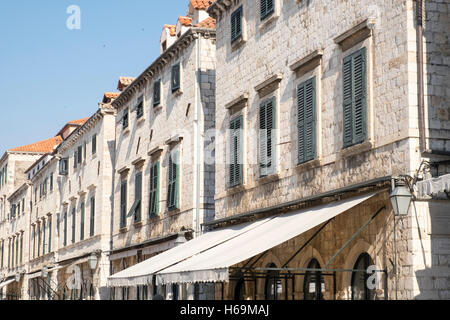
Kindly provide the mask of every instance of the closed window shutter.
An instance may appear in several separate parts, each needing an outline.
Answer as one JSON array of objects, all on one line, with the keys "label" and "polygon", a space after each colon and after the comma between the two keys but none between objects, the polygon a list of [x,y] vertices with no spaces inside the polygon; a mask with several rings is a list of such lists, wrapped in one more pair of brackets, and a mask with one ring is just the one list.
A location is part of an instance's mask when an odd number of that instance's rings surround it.
[{"label": "closed window shutter", "polygon": [[179,170],[177,162],[178,160],[178,154],[177,152],[173,152],[170,157],[169,160],[169,175],[168,198],[168,207],[172,210],[178,208],[178,194]]},{"label": "closed window shutter", "polygon": [[299,163],[303,163],[312,160],[316,157],[316,102],[315,77],[299,85],[297,94],[298,102],[298,157]]},{"label": "closed window shutter", "polygon": [[97,148],[97,135],[94,135],[92,139],[92,154],[96,154]]},{"label": "closed window shutter", "polygon": [[149,212],[150,216],[154,216],[158,215],[159,209],[159,162],[157,162],[151,167],[150,184],[150,197]]},{"label": "closed window shutter", "polygon": [[75,230],[76,232],[76,224],[75,226],[76,220],[76,212],[74,208],[72,211],[72,243],[75,243],[75,239],[76,235]]},{"label": "closed window shutter", "polygon": [[275,106],[276,100],[273,98],[263,103],[260,107],[260,164],[261,176],[266,176],[274,172],[274,157],[275,147],[274,143],[273,130],[275,127]]},{"label": "closed window shutter", "polygon": [[344,147],[348,147],[363,142],[367,137],[367,100],[366,77],[366,49],[364,48],[345,58],[343,64],[343,129]]},{"label": "closed window shutter", "polygon": [[63,245],[66,246],[67,244],[67,211],[65,211],[64,216],[64,227],[63,225],[64,231],[64,238]]},{"label": "closed window shutter", "polygon": [[261,20],[263,20],[274,12],[274,4],[273,0],[260,0],[260,8]]},{"label": "closed window shutter", "polygon": [[121,196],[120,213],[121,211],[120,220],[120,227],[122,228],[126,226],[126,211],[127,201],[126,196],[127,190],[126,181],[123,181],[121,184]]},{"label": "closed window shutter", "polygon": [[267,13],[267,0],[260,0],[260,6],[261,20],[265,18]]},{"label": "closed window shutter", "polygon": [[[49,220],[48,227],[49,238],[48,239],[48,253],[52,252],[51,251],[51,247],[52,235],[52,220]],[[22,252],[22,249],[21,250]]]},{"label": "closed window shutter", "polygon": [[83,151],[83,147],[81,146],[79,146],[77,152],[78,163],[80,164],[82,163]]},{"label": "closed window shutter", "polygon": [[233,187],[242,184],[243,177],[242,154],[242,136],[241,138],[242,130],[242,115],[230,122],[231,135],[231,139],[230,143],[231,149],[230,173],[230,187]]},{"label": "closed window shutter", "polygon": [[95,232],[95,199],[96,198],[92,197],[90,203],[90,235],[91,237],[94,236]]},{"label": "closed window shutter", "polygon": [[81,204],[80,225],[80,239],[81,241],[84,240],[84,231],[85,213],[85,204],[83,203]]},{"label": "closed window shutter", "polygon": [[135,183],[135,201],[137,202],[134,214],[134,221],[137,222],[141,221],[141,210],[142,186],[142,172],[140,172],[136,174]]},{"label": "closed window shutter", "polygon": [[73,167],[76,168],[77,168],[77,159],[78,159],[77,155],[77,151],[75,151],[74,154],[74,163]]},{"label": "closed window shutter", "polygon": [[242,5],[241,7],[236,10],[236,11],[232,13],[231,18],[231,40],[232,42],[236,40],[240,37],[242,36]]},{"label": "closed window shutter", "polygon": [[178,63],[172,67],[172,93],[180,88],[180,64]]},{"label": "closed window shutter", "polygon": [[161,81],[159,80],[154,82],[154,89],[153,87],[154,99],[153,104],[154,106],[158,106],[160,104],[161,100]]}]

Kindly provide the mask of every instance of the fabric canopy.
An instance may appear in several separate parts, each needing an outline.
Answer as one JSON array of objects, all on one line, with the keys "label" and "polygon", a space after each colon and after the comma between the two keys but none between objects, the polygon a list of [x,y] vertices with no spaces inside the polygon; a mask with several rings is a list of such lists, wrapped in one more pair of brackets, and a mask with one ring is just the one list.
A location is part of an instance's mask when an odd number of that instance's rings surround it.
[{"label": "fabric canopy", "polygon": [[0,289],[1,289],[11,283],[15,281],[15,279],[13,279],[0,283]]},{"label": "fabric canopy", "polygon": [[251,230],[269,221],[274,218],[268,218],[257,222],[234,226],[207,233],[181,245],[169,250],[113,275],[108,278],[108,286],[113,287],[124,287],[142,285],[147,285],[152,283],[153,275],[162,270],[202,252]]},{"label": "fabric canopy", "polygon": [[265,223],[260,224],[256,227],[216,246],[162,271],[157,274],[157,284],[180,283],[207,282],[221,282],[229,280],[229,267],[238,264],[285,242],[327,221],[352,208],[374,196],[377,193],[373,193],[312,208],[295,211],[277,216],[269,221]]}]

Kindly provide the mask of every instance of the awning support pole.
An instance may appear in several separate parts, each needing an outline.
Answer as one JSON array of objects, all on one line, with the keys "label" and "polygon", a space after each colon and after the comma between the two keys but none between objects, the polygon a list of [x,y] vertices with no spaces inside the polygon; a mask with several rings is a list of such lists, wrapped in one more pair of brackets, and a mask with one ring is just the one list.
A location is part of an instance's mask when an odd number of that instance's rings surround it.
[{"label": "awning support pole", "polygon": [[287,262],[283,264],[282,268],[285,268],[300,252],[316,237],[331,221],[335,218],[331,218],[333,219],[328,220],[320,229],[315,232],[312,237],[308,240],[306,242],[301,248],[294,253],[294,255],[289,258]]},{"label": "awning support pole", "polygon": [[386,209],[386,206],[384,206],[378,210],[359,230],[355,233],[333,257],[326,263],[324,268],[327,268],[330,264],[331,262],[335,260],[338,255],[358,236],[377,216],[379,213],[385,209]]}]

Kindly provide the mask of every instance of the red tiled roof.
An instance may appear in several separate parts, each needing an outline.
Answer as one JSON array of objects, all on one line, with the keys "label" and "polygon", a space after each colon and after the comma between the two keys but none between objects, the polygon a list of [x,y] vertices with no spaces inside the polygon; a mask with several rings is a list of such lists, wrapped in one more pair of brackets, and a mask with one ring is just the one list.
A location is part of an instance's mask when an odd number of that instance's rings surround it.
[{"label": "red tiled roof", "polygon": [[70,121],[66,124],[73,125],[84,125],[84,123],[90,118],[88,117],[86,118],[85,118],[77,120]]},{"label": "red tiled roof", "polygon": [[181,25],[188,26],[192,26],[192,18],[188,17],[181,16],[177,19],[180,21]]},{"label": "red tiled roof", "polygon": [[213,17],[209,17],[199,23],[195,25],[195,27],[208,28],[215,29],[216,27],[216,19],[211,18]]},{"label": "red tiled roof", "polygon": [[169,25],[165,24],[164,27],[165,30],[166,28],[169,29],[170,33],[171,36],[175,36],[176,34],[176,26],[174,25]]},{"label": "red tiled roof", "polygon": [[119,80],[117,89],[120,91],[122,91],[128,86],[136,79],[132,77],[119,77]]},{"label": "red tiled roof", "polygon": [[199,10],[204,10],[208,9],[210,5],[215,1],[213,0],[190,0],[191,5],[196,9]]},{"label": "red tiled roof", "polygon": [[52,138],[42,141],[9,150],[9,151],[16,152],[27,152],[44,153],[48,153],[53,151],[55,146],[59,145],[62,141],[62,137],[58,135]]},{"label": "red tiled roof", "polygon": [[103,99],[103,103],[107,103],[114,99],[115,99],[121,94],[118,92],[105,92],[104,95]]}]

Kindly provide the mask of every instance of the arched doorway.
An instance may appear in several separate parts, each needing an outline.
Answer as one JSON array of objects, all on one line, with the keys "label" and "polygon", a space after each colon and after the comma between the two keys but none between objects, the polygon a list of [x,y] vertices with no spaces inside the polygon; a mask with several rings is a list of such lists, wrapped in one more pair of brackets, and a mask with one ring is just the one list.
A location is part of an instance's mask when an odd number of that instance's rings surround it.
[{"label": "arched doorway", "polygon": [[[266,272],[265,287],[265,299],[268,300],[280,300],[282,296],[282,283],[280,277],[279,279],[280,274],[279,271],[274,270],[270,270]],[[277,267],[274,263],[270,263],[266,268],[277,268]]]},{"label": "arched doorway", "polygon": [[352,291],[352,300],[373,300],[375,296],[375,289],[368,289],[367,281],[370,275],[367,272],[363,271],[368,269],[368,267],[374,264],[373,261],[368,253],[363,253],[357,259],[353,269],[356,270],[360,270],[362,271],[356,271],[352,273],[351,289]]},{"label": "arched doorway", "polygon": [[241,278],[236,284],[234,294],[234,300],[238,301],[242,301],[245,300],[246,292],[245,287],[245,283],[244,279]]},{"label": "arched doorway", "polygon": [[[323,293],[325,286],[324,280],[320,271],[311,271],[307,270],[304,281],[304,300],[323,300]],[[319,263],[316,259],[312,259],[309,263],[307,267],[309,269],[322,269]]]}]

